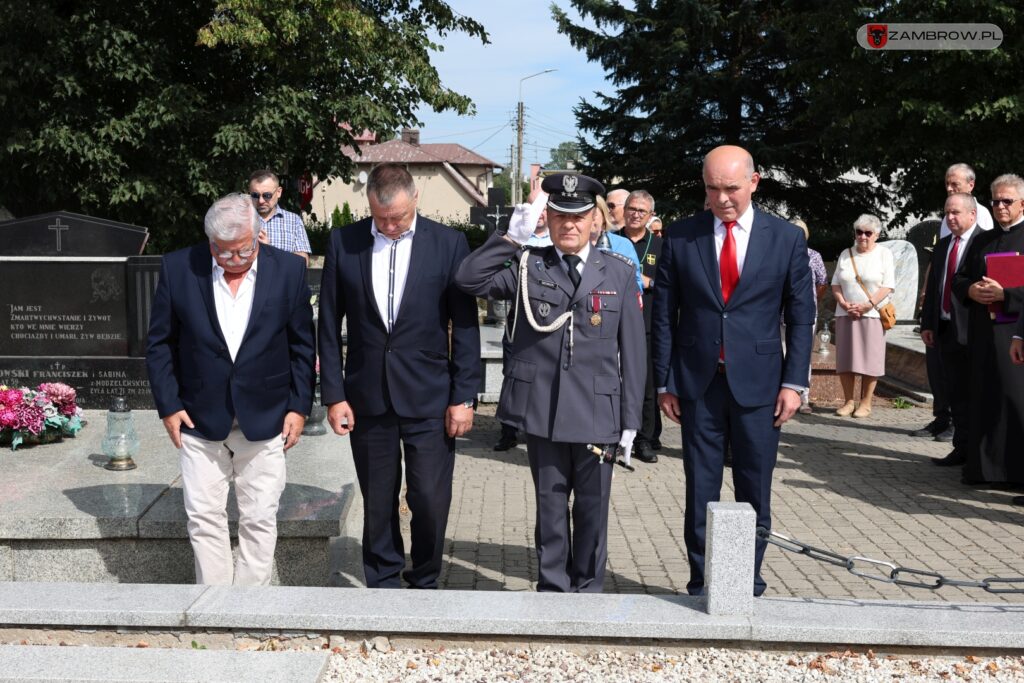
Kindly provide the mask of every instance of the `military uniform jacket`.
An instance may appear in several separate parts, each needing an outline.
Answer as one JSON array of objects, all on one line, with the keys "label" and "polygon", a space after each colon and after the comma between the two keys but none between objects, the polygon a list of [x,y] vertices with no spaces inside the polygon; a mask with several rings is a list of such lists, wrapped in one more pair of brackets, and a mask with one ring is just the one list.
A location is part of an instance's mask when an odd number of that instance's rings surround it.
[{"label": "military uniform jacket", "polygon": [[[517,320],[510,356],[504,367],[505,379],[496,416],[503,422],[535,436],[557,442],[606,444],[618,442],[622,429],[639,429],[647,368],[644,326],[633,265],[591,247],[576,293],[554,246],[527,250],[529,299],[521,297],[514,313]],[[456,286],[475,296],[516,300],[521,250],[500,235],[494,235],[463,261],[455,277]],[[550,332],[536,332],[529,323],[523,308],[529,306],[539,327],[549,325],[566,311],[573,310],[574,344],[570,354],[569,324]]]}]

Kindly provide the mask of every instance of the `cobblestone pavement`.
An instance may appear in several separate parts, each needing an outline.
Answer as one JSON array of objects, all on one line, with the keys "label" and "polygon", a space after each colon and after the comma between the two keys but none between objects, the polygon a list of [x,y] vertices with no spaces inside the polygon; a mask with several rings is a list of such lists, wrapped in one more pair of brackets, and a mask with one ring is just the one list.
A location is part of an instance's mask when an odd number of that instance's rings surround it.
[{"label": "cobblestone pavement", "polygon": [[[935,468],[928,458],[945,456],[951,446],[906,434],[930,421],[929,410],[877,407],[869,419],[837,418],[829,408],[798,416],[783,430],[773,490],[774,530],[845,555],[859,555],[959,578],[1024,576],[1024,509],[1009,504],[1014,492],[971,489],[959,483],[959,468]],[[533,550],[534,500],[524,444],[504,454],[492,451],[499,429],[492,406],[482,406],[469,439],[459,441],[442,585],[451,589],[534,590],[537,570]],[[605,592],[683,593],[688,576],[683,539],[683,475],[679,426],[667,425],[658,464],[636,463],[636,473],[616,468],[609,524],[609,563]],[[770,546],[765,557],[764,572],[770,596],[1024,602],[1024,595],[993,595],[979,589],[945,587],[935,592],[865,580],[838,568]],[[727,472],[722,500],[732,500],[732,486]]]}]

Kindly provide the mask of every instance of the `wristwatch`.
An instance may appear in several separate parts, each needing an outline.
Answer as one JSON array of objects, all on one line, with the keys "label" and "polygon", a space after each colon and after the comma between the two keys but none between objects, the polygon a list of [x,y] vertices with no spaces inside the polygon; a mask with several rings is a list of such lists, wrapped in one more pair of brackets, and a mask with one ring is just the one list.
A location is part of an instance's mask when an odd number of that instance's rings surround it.
[{"label": "wristwatch", "polygon": [[473,399],[465,401],[460,405],[466,408],[470,408],[474,410],[477,408],[477,399],[473,397]]}]

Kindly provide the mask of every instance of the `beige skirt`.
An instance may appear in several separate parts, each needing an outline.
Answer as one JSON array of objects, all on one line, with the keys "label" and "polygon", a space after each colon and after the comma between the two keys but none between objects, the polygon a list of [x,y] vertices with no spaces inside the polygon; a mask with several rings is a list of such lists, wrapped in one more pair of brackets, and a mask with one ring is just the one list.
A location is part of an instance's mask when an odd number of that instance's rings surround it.
[{"label": "beige skirt", "polygon": [[836,373],[854,373],[879,378],[885,374],[885,335],[879,318],[862,318],[854,320],[847,316],[835,317],[836,339]]}]

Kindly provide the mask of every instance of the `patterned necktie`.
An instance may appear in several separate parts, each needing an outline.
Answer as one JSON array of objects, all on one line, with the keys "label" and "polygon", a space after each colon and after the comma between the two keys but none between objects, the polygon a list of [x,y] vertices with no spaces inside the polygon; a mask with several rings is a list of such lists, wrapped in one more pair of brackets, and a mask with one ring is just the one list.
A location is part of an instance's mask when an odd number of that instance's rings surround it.
[{"label": "patterned necktie", "polygon": [[956,271],[956,267],[959,247],[961,240],[960,236],[954,236],[953,246],[947,258],[946,273],[943,288],[941,304],[943,313],[951,316],[951,283]]},{"label": "patterned necktie", "polygon": [[732,232],[736,225],[736,221],[725,221],[724,225],[726,233],[720,256],[720,272],[723,302],[727,304],[738,282],[739,278],[735,237]]},{"label": "patterned necktie", "polygon": [[562,257],[568,266],[568,275],[573,284],[574,288],[578,288],[581,281],[581,276],[577,268],[582,261],[582,260],[578,255],[572,254],[566,254]]}]

